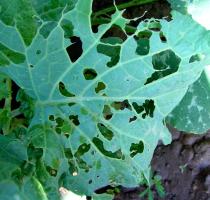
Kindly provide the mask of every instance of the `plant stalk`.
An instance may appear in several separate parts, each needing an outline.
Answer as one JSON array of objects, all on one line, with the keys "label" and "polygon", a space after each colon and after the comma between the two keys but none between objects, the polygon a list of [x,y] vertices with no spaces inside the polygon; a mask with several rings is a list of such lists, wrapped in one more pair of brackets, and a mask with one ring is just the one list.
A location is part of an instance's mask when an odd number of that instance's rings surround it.
[{"label": "plant stalk", "polygon": [[5,100],[4,109],[6,109],[8,113],[9,116],[6,123],[5,122],[5,126],[3,128],[3,132],[4,134],[8,134],[10,130],[11,116],[10,117],[11,113],[11,109],[12,95],[12,82],[10,78],[7,78],[6,80],[6,84],[8,93],[8,97]]},{"label": "plant stalk", "polygon": [[[132,0],[132,1],[124,3],[117,5],[117,7],[120,11],[121,10],[131,7],[135,6],[142,5],[150,3],[157,1],[159,0]],[[100,10],[94,13],[94,17],[92,18],[95,18],[101,15],[106,14],[110,12],[114,12],[116,10],[115,6],[110,6],[110,7]]]}]

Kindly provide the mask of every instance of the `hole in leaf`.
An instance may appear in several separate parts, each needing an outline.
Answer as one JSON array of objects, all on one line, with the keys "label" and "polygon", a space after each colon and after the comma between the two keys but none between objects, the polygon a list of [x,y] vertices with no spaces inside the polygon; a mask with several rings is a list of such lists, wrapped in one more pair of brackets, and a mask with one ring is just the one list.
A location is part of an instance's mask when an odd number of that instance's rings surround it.
[{"label": "hole in leaf", "polygon": [[157,54],[153,55],[152,60],[153,67],[156,71],[148,78],[145,84],[145,85],[169,75],[174,73],[178,70],[181,60],[172,50],[167,50],[162,52],[161,52]]},{"label": "hole in leaf", "polygon": [[59,90],[62,95],[68,97],[74,97],[75,95],[68,91],[65,86],[63,82],[59,82]]},{"label": "hole in leaf", "polygon": [[125,30],[126,34],[130,36],[134,34],[136,32],[138,24],[139,24],[139,20],[138,19],[136,20],[132,20],[127,24],[126,25]]},{"label": "hole in leaf", "polygon": [[102,124],[100,123],[98,123],[97,126],[102,135],[108,140],[111,141],[114,135],[112,131]]},{"label": "hole in leaf", "polygon": [[130,156],[133,157],[139,153],[143,153],[144,149],[144,144],[141,140],[138,144],[132,143],[130,149]]},{"label": "hole in leaf", "polygon": [[62,129],[61,129],[64,134],[67,138],[72,134],[73,129],[71,125],[68,121],[65,121],[63,127],[62,125]]},{"label": "hole in leaf", "polygon": [[165,36],[162,31],[161,31],[159,35],[162,42],[165,43],[167,42],[167,38]]},{"label": "hole in leaf", "polygon": [[134,116],[133,117],[129,119],[129,123],[133,122],[134,121],[138,119],[136,118],[138,117]]},{"label": "hole in leaf", "polygon": [[61,132],[61,128],[56,127],[55,129],[56,133],[61,134],[62,130]]},{"label": "hole in leaf", "polygon": [[69,138],[70,134],[66,132],[64,132],[64,136],[67,138]]},{"label": "hole in leaf", "polygon": [[68,136],[72,133],[73,129],[69,121],[66,121],[59,117],[55,119],[56,123],[57,123],[55,129],[55,130],[58,134],[65,133],[63,134],[67,137],[70,137]]},{"label": "hole in leaf", "polygon": [[95,92],[98,93],[106,88],[106,85],[102,82],[98,82],[96,89],[95,87]]},{"label": "hole in leaf", "polygon": [[152,34],[152,32],[147,30],[145,31],[143,31],[139,32],[138,36],[134,36],[135,39],[137,43],[137,47],[136,52],[137,54],[142,56],[143,55],[147,55],[149,53],[150,47],[150,40],[149,40]]},{"label": "hole in leaf", "polygon": [[116,65],[118,62],[120,58],[120,50],[121,50],[120,46],[111,46],[105,45],[99,44],[101,45],[98,45],[97,49],[99,53],[102,53],[110,57],[111,57],[111,59],[107,64],[108,67],[112,67]]},{"label": "hole in leaf", "polygon": [[82,55],[83,51],[82,47],[82,43],[79,37],[74,36],[70,38],[72,44],[68,47],[66,49],[71,61],[74,62]]},{"label": "hole in leaf", "polygon": [[65,155],[67,159],[72,159],[73,157],[73,156],[72,152],[70,148],[65,148],[64,151]]},{"label": "hole in leaf", "polygon": [[194,54],[196,55],[191,56],[189,62],[190,63],[196,62],[197,61],[201,61],[202,60],[202,56],[198,54]]},{"label": "hole in leaf", "polygon": [[135,102],[132,104],[135,110],[138,114],[144,111],[144,108],[141,104],[140,106]]},{"label": "hole in leaf", "polygon": [[70,107],[76,104],[77,103],[70,102],[72,103],[68,103],[69,108]]},{"label": "hole in leaf", "polygon": [[32,68],[35,66],[31,64],[29,65],[31,69]]},{"label": "hole in leaf", "polygon": [[152,35],[152,32],[148,30],[143,30],[145,31],[140,31],[138,34],[138,36],[135,36],[135,39],[150,39]]},{"label": "hole in leaf", "polygon": [[61,27],[63,28],[64,32],[64,37],[67,38],[71,38],[73,35],[73,26],[71,22],[72,21],[66,20],[68,19],[63,19],[61,22]]},{"label": "hole in leaf", "polygon": [[159,32],[161,29],[162,28],[160,22],[157,20],[151,20],[148,25],[148,29],[156,32]]},{"label": "hole in leaf", "polygon": [[41,50],[37,50],[36,53],[37,55],[41,54]]},{"label": "hole in leaf", "polygon": [[130,110],[132,110],[131,106],[128,101],[129,100],[125,100],[121,102],[114,102],[110,105],[116,110],[124,110],[126,108]]},{"label": "hole in leaf", "polygon": [[57,127],[62,127],[64,122],[65,121],[61,118],[59,117],[57,118],[56,119]]},{"label": "hole in leaf", "polygon": [[94,181],[90,180],[89,179],[88,184],[92,184],[92,182]]},{"label": "hole in leaf", "polygon": [[54,169],[49,166],[46,166],[46,169],[50,175],[56,177],[57,175],[57,170]]},{"label": "hole in leaf", "polygon": [[83,159],[79,158],[75,159],[77,160],[77,163],[80,169],[84,169],[86,171],[84,172],[89,172],[89,171],[91,167],[91,166],[86,163]]},{"label": "hole in leaf", "polygon": [[78,115],[70,115],[69,118],[75,126],[78,126],[80,123],[78,117]]},{"label": "hole in leaf", "polygon": [[72,176],[77,176],[78,174],[77,170],[76,172],[75,170],[72,174]]},{"label": "hole in leaf", "polygon": [[102,39],[101,40],[102,43],[97,46],[97,50],[98,52],[106,55],[110,57],[111,59],[107,64],[108,67],[112,67],[116,65],[118,62],[120,58],[120,53],[121,47],[117,44],[122,44],[123,42],[123,40],[119,38],[113,37],[110,37]]},{"label": "hole in leaf", "polygon": [[142,56],[143,55],[147,55],[149,53],[150,47],[150,43],[148,42],[151,42],[147,39],[138,39],[137,42],[137,46],[138,44],[136,51],[137,54]]},{"label": "hole in leaf", "polygon": [[110,120],[112,118],[113,114],[111,111],[111,109],[108,105],[104,105],[103,114],[103,115],[106,120]]},{"label": "hole in leaf", "polygon": [[96,79],[97,73],[94,69],[88,68],[89,69],[84,69],[83,74],[86,80],[93,80],[95,77]]},{"label": "hole in leaf", "polygon": [[135,110],[138,114],[142,113],[142,118],[144,119],[148,116],[152,118],[153,116],[153,115],[155,108],[154,101],[152,100],[145,100],[145,101],[142,105],[138,105],[136,102],[132,103],[133,106]]},{"label": "hole in leaf", "polygon": [[123,159],[124,157],[120,149],[114,152],[109,151],[105,150],[103,143],[104,142],[99,139],[95,137],[94,137],[92,141],[93,141],[93,142],[100,152],[104,154],[106,156],[112,158],[119,159]]},{"label": "hole in leaf", "polygon": [[103,39],[106,38],[111,37],[109,36],[120,38],[124,41],[127,39],[127,34],[126,36],[125,32],[121,29],[122,28],[116,25],[114,25],[107,31],[106,32],[102,37]]},{"label": "hole in leaf", "polygon": [[100,2],[97,0],[93,0],[92,6],[92,10],[91,19],[92,29],[94,33],[98,32],[98,26],[104,24],[106,24],[110,22],[110,14],[111,14],[116,10],[103,14],[104,13],[98,14],[96,15],[95,11],[96,12],[101,10],[101,8],[105,8],[108,7],[113,6],[113,2],[111,1],[100,1]]},{"label": "hole in leaf", "polygon": [[91,146],[89,145],[91,144],[87,144],[85,143],[81,145],[80,145],[77,151],[74,155],[76,156],[74,157],[81,157],[82,156],[89,151]]},{"label": "hole in leaf", "polygon": [[81,145],[80,145],[77,151],[74,155],[76,157],[77,163],[79,167],[79,168],[84,169],[87,173],[91,167],[92,166],[89,166],[82,158],[81,160],[81,156],[82,156],[89,151],[91,146],[89,145],[91,144],[87,144],[85,143]]},{"label": "hole in leaf", "polygon": [[54,121],[55,120],[54,115],[50,115],[49,118],[50,121]]},{"label": "hole in leaf", "polygon": [[78,171],[75,161],[73,159],[69,159],[68,161],[70,174],[74,175],[72,176],[78,175]]}]

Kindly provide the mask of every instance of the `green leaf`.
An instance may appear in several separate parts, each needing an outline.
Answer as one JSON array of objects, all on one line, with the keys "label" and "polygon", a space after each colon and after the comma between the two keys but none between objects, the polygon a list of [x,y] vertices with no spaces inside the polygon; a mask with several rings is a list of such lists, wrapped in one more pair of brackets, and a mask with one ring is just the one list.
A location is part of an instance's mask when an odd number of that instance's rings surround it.
[{"label": "green leaf", "polygon": [[26,148],[19,140],[10,138],[9,137],[0,135],[0,157],[1,161],[17,164],[19,164],[25,160],[27,160],[27,153]]},{"label": "green leaf", "polygon": [[11,178],[12,173],[16,171],[15,170],[19,169],[22,164],[26,161],[28,160],[27,152],[27,148],[26,147],[20,140],[11,138],[7,136],[4,136],[0,135],[0,162],[1,166],[0,171],[0,180],[4,180],[10,178]]},{"label": "green leaf", "polygon": [[109,194],[94,194],[92,198],[94,200],[113,200],[114,196]]},{"label": "green leaf", "polygon": [[[58,186],[63,185],[75,192],[88,195],[92,195],[96,189],[108,185],[137,186],[142,178],[142,174],[148,169],[154,150],[161,139],[166,144],[171,143],[171,136],[163,121],[184,96],[189,86],[197,80],[202,72],[204,67],[210,63],[210,58],[208,57],[209,45],[208,40],[210,33],[193,21],[191,17],[174,12],[172,21],[160,20],[160,32],[151,31],[151,35],[149,39],[149,50],[141,53],[141,47],[137,52],[138,44],[135,38],[141,32],[150,31],[150,21],[140,23],[134,35],[128,36],[124,43],[104,43],[103,38],[108,30],[114,25],[118,25],[123,31],[129,20],[122,17],[123,11],[117,11],[112,15],[110,23],[99,26],[97,34],[92,32],[90,18],[92,11],[92,0],[79,0],[73,11],[63,12],[59,22],[50,25],[51,31],[45,26],[50,23],[43,23],[28,47],[23,41],[23,36],[16,27],[7,26],[4,22],[0,22],[0,41],[5,47],[19,55],[23,55],[25,59],[20,63],[15,62],[7,55],[9,65],[0,68],[0,71],[5,73],[13,79],[34,101],[34,114],[28,134],[30,144],[28,148],[28,154],[31,161],[36,164],[35,172],[49,199],[58,199]],[[61,20],[69,20],[74,28],[74,36],[79,37],[82,43],[83,54],[73,63],[65,50],[72,43],[68,40],[62,26]],[[195,54],[204,55],[198,62],[189,62]],[[111,51],[116,51],[120,58],[114,59]],[[40,179],[42,174],[49,179],[45,181]],[[160,40],[162,33],[167,41]],[[99,50],[100,45],[106,46],[103,50]],[[111,66],[107,66],[111,59]],[[107,46],[111,47],[107,52]]]},{"label": "green leaf", "polygon": [[44,200],[48,200],[47,196],[41,184],[36,178],[33,177],[25,181],[24,185],[23,185],[22,190],[23,196],[26,198],[24,199],[37,200],[39,199]]},{"label": "green leaf", "polygon": [[36,21],[34,18],[35,12],[29,0],[13,0],[12,5],[11,7],[11,2],[6,0],[0,0],[1,10],[0,14],[0,18],[5,24],[14,26],[16,23],[16,26],[22,36],[24,41],[26,45],[29,45],[31,42],[36,33],[37,26]]},{"label": "green leaf", "polygon": [[191,0],[166,0],[171,4],[171,8],[174,10],[181,12],[183,14],[187,14],[187,12],[188,6]]},{"label": "green leaf", "polygon": [[34,100],[23,91],[25,90],[20,89],[17,94],[16,99],[16,101],[20,103],[19,111],[22,113],[23,113],[24,117],[30,122],[30,121],[32,118],[34,114],[33,111],[34,113]]},{"label": "green leaf", "polygon": [[30,128],[29,134],[31,138],[31,141],[35,148],[41,148],[44,150],[43,154],[44,154],[43,158],[46,164],[47,165],[52,167],[52,168],[57,170],[58,168],[59,162],[64,156],[64,152],[61,145],[59,141],[59,136],[55,133],[49,128],[48,127],[34,126],[31,130]]},{"label": "green leaf", "polygon": [[[21,35],[24,41],[25,45],[30,45],[37,32],[38,27],[45,21],[55,22],[59,21],[62,15],[63,11],[67,12],[73,8],[77,0],[31,0],[13,0],[11,6],[11,2],[6,0],[0,0],[1,10],[0,15],[0,19],[6,24],[11,26],[15,26]],[[4,64],[8,64],[5,58],[1,53],[0,57],[4,58]],[[48,31],[51,32],[50,27],[47,27]],[[65,27],[70,27],[66,23]],[[10,38],[10,34],[9,36],[4,36]]]},{"label": "green leaf", "polygon": [[6,83],[7,76],[4,75],[0,73],[0,101],[8,97],[9,96]]},{"label": "green leaf", "polygon": [[15,200],[19,199],[24,200],[38,200],[36,199],[46,200],[48,199],[41,185],[37,179],[33,177],[32,178],[25,180],[24,181],[22,189],[22,192],[15,183],[8,180],[3,180],[5,181],[0,182],[1,189],[0,194],[0,199],[9,200]]},{"label": "green leaf", "polygon": [[169,116],[167,119],[168,123],[172,125],[178,129],[187,132],[196,133],[201,134],[205,132],[209,129],[210,125],[209,120],[210,122],[210,112],[209,103],[208,99],[210,99],[210,88],[208,66],[205,71],[206,72],[203,72],[200,78],[195,83],[190,86],[186,94],[180,103],[173,111]]},{"label": "green leaf", "polygon": [[38,14],[39,14],[42,19],[42,20],[47,21],[59,21],[62,15],[63,10],[64,11],[67,12],[71,10],[74,7],[77,0],[35,0],[31,1],[33,6]]},{"label": "green leaf", "polygon": [[1,131],[10,120],[11,116],[10,117],[10,112],[6,109],[0,109],[0,129]]},{"label": "green leaf", "polygon": [[165,196],[165,190],[163,185],[162,184],[161,177],[157,175],[155,177],[154,175],[154,179],[153,177],[154,181],[155,187],[159,196],[159,197],[164,198]]},{"label": "green leaf", "polygon": [[3,180],[5,181],[0,182],[0,188],[1,186],[0,195],[0,199],[5,200],[12,200],[21,199],[22,197],[20,196],[20,192],[17,185],[14,183],[8,180]]},{"label": "green leaf", "polygon": [[154,196],[152,191],[150,190],[148,190],[148,200],[154,200]]}]

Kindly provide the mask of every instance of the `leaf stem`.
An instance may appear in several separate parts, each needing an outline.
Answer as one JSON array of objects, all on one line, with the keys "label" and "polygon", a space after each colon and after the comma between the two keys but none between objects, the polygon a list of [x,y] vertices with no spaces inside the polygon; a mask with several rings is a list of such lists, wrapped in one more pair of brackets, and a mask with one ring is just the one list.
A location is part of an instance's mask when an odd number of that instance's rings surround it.
[{"label": "leaf stem", "polygon": [[12,94],[11,96],[12,91],[11,90],[12,86],[12,82],[10,78],[7,78],[6,80],[6,84],[8,93],[8,97],[6,98],[4,107],[7,108],[9,108],[11,111],[11,106]]},{"label": "leaf stem", "polygon": [[[124,3],[117,5],[117,8],[120,10],[135,6],[142,5],[150,3],[157,1],[159,0],[132,0],[132,1]],[[100,15],[106,14],[110,12],[112,12],[116,10],[115,6],[111,6],[109,7],[108,7],[104,9],[98,11],[94,13],[94,17],[92,18],[95,18],[99,16]]]},{"label": "leaf stem", "polygon": [[11,111],[11,118],[14,118],[22,114],[20,110],[20,108],[18,108],[16,109]]},{"label": "leaf stem", "polygon": [[[4,109],[6,109],[8,113],[8,115],[11,115],[11,110],[12,94],[12,82],[10,78],[7,78],[6,80],[6,84],[8,93],[8,97],[5,100]],[[9,116],[7,122],[6,122],[4,127],[3,128],[3,132],[4,134],[8,134],[10,129],[11,117],[12,116]]]}]

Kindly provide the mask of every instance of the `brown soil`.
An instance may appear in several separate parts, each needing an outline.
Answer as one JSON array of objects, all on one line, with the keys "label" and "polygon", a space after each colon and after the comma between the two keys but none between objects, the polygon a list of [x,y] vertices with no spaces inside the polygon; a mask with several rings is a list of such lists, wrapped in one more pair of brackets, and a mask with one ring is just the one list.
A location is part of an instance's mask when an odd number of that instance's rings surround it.
[{"label": "brown soil", "polygon": [[[162,177],[162,182],[165,189],[166,194],[164,200],[210,200],[210,132],[204,135],[199,136],[190,134],[185,134],[181,133],[174,129],[171,130],[173,137],[173,141],[171,145],[165,146],[161,145],[157,147],[152,161],[152,168],[154,172]],[[120,193],[116,196],[114,200],[143,200],[139,197],[139,193],[144,189],[141,186],[140,188],[126,189],[122,189]],[[162,199],[158,197],[154,190],[155,200],[159,200]]]}]

